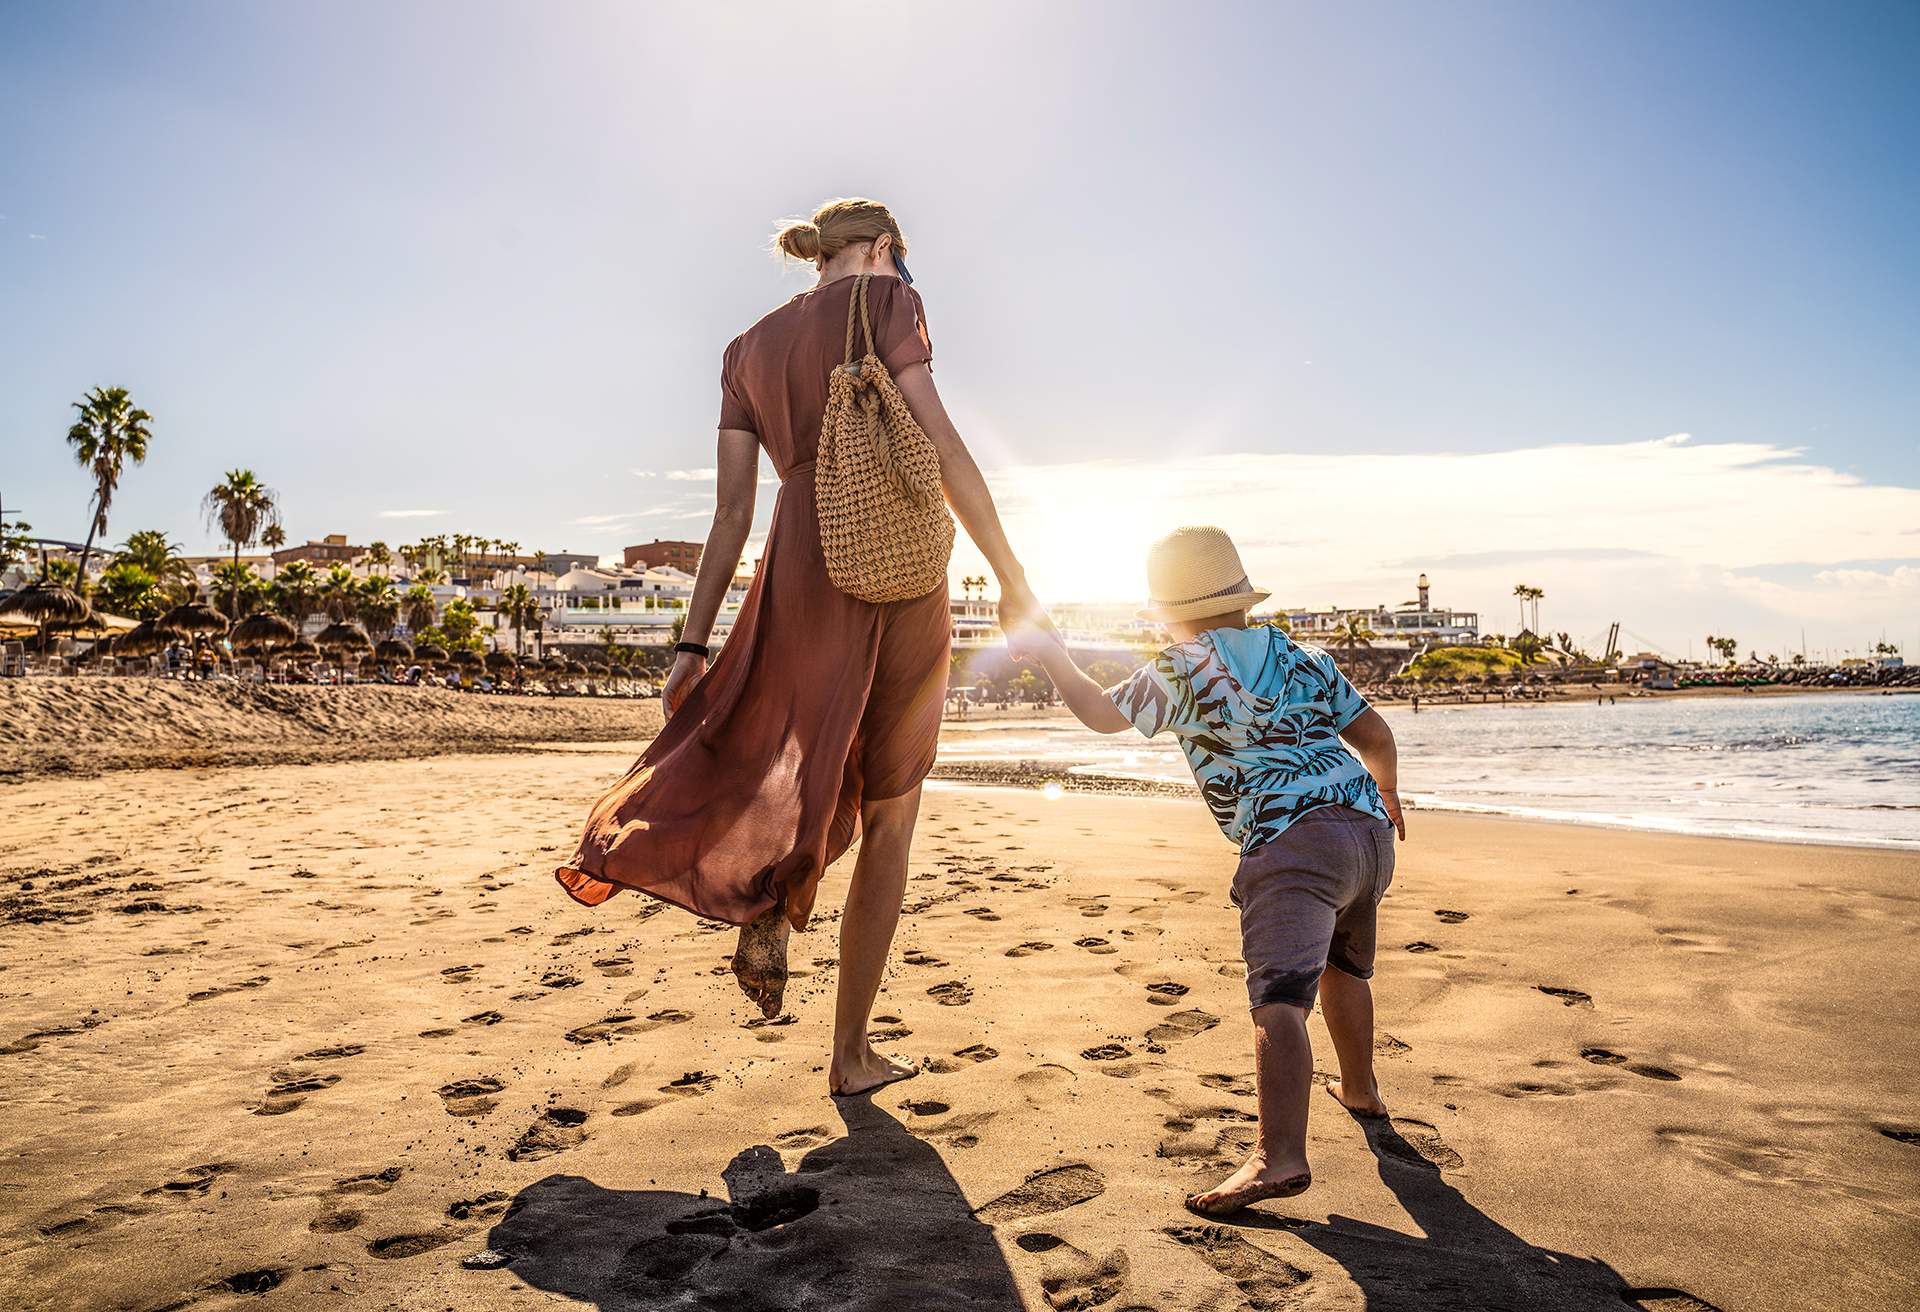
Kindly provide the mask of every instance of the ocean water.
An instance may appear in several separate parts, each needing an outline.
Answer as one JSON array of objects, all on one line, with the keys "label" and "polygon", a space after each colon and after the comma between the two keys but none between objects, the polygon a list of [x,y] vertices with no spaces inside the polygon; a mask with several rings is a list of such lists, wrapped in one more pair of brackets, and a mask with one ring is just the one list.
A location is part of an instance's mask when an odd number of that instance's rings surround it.
[{"label": "ocean water", "polygon": [[[1400,746],[1402,795],[1423,808],[1498,813],[1656,830],[1801,842],[1849,843],[1920,849],[1920,695],[1813,695],[1630,699],[1603,706],[1591,702],[1427,708],[1383,707]],[[1171,738],[1092,734],[1068,718],[1012,722],[949,723],[941,748],[942,761],[1031,762],[1072,773],[1126,779],[1190,782],[1192,778]]]}]

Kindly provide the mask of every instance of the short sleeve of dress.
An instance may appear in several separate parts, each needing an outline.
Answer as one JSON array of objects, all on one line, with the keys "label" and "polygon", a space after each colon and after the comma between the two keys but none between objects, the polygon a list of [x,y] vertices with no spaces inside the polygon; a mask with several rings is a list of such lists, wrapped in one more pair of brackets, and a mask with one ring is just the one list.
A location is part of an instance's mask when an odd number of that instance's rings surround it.
[{"label": "short sleeve of dress", "polygon": [[1142,667],[1127,679],[1106,690],[1106,695],[1144,737],[1152,738],[1164,731],[1191,732],[1200,726],[1201,721],[1190,684],[1174,667],[1170,659],[1163,655]]},{"label": "short sleeve of dress", "polygon": [[747,402],[738,374],[738,359],[742,341],[737,337],[724,352],[721,379],[721,401],[718,428],[740,430],[758,434],[758,425]]},{"label": "short sleeve of dress", "polygon": [[895,374],[915,363],[931,363],[932,349],[925,323],[924,306],[918,294],[897,278],[877,275],[869,283],[870,311],[876,351],[889,372]]},{"label": "short sleeve of dress", "polygon": [[1332,656],[1323,650],[1314,649],[1311,657],[1326,684],[1328,705],[1336,731],[1342,731],[1371,708],[1370,704],[1339,669]]}]

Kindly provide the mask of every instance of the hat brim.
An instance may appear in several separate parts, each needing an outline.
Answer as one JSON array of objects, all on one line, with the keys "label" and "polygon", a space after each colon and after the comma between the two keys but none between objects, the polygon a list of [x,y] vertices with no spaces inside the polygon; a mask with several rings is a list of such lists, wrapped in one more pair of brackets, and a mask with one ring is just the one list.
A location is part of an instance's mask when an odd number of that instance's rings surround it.
[{"label": "hat brim", "polygon": [[1164,622],[1190,620],[1231,613],[1248,608],[1270,598],[1271,592],[1259,589],[1248,590],[1181,604],[1152,604],[1135,612],[1137,619]]}]

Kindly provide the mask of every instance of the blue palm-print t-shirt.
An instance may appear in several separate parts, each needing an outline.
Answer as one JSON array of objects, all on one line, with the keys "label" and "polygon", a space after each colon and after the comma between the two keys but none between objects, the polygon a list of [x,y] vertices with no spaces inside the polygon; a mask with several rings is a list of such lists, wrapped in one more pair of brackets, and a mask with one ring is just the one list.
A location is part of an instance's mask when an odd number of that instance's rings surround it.
[{"label": "blue palm-print t-shirt", "polygon": [[1281,835],[1298,816],[1319,807],[1338,804],[1387,820],[1386,811],[1372,776],[1339,739],[1339,733],[1370,707],[1323,649],[1296,643],[1278,627],[1217,628],[1167,649],[1124,681],[1107,690],[1107,695],[1145,737],[1173,732],[1188,759],[1207,805],[1223,831],[1247,853]]}]

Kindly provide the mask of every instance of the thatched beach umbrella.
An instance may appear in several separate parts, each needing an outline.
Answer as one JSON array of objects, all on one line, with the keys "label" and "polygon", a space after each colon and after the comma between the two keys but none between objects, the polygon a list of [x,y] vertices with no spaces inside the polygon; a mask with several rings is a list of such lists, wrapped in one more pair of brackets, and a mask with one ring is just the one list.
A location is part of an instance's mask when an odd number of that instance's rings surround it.
[{"label": "thatched beach umbrella", "polygon": [[228,628],[228,620],[219,611],[204,603],[195,601],[176,606],[161,617],[160,625],[183,636],[197,639],[203,635],[224,634]]},{"label": "thatched beach umbrella", "polygon": [[160,651],[186,635],[167,626],[161,618],[155,618],[142,621],[117,641],[116,654],[125,657],[135,657],[152,654]]},{"label": "thatched beach umbrella", "polygon": [[486,668],[497,673],[503,673],[515,667],[517,662],[513,654],[499,650],[495,650],[487,653],[484,661]]},{"label": "thatched beach umbrella", "polygon": [[289,620],[281,616],[265,612],[256,612],[236,624],[230,636],[236,649],[263,653],[288,646],[299,638],[298,628]]},{"label": "thatched beach umbrella", "polygon": [[447,662],[448,656],[446,649],[435,643],[422,643],[413,649],[413,656],[419,661],[425,663],[443,664]]},{"label": "thatched beach umbrella", "polygon": [[390,637],[379,642],[374,650],[375,658],[381,662],[408,663],[415,659],[416,651],[411,645],[403,640]]},{"label": "thatched beach umbrella", "polygon": [[586,668],[580,661],[569,658],[564,661],[564,671],[569,675],[577,676],[586,672]]},{"label": "thatched beach umbrella", "polygon": [[551,672],[560,673],[565,671],[568,663],[567,658],[557,651],[548,655],[542,662],[542,667]]},{"label": "thatched beach umbrella", "polygon": [[325,627],[313,639],[322,650],[341,653],[354,649],[365,651],[372,647],[372,641],[364,628],[356,622],[336,622]]},{"label": "thatched beach umbrella", "polygon": [[479,654],[469,649],[462,648],[451,652],[449,662],[464,669],[479,668],[482,664],[482,659]]},{"label": "thatched beach umbrella", "polygon": [[290,659],[296,661],[317,659],[321,653],[317,644],[310,640],[301,638],[288,645],[281,654]]},{"label": "thatched beach umbrella", "polygon": [[39,626],[41,647],[45,645],[47,635],[52,627],[81,624],[91,616],[92,608],[84,596],[70,588],[42,583],[33,583],[0,600],[0,616],[14,616]]}]

